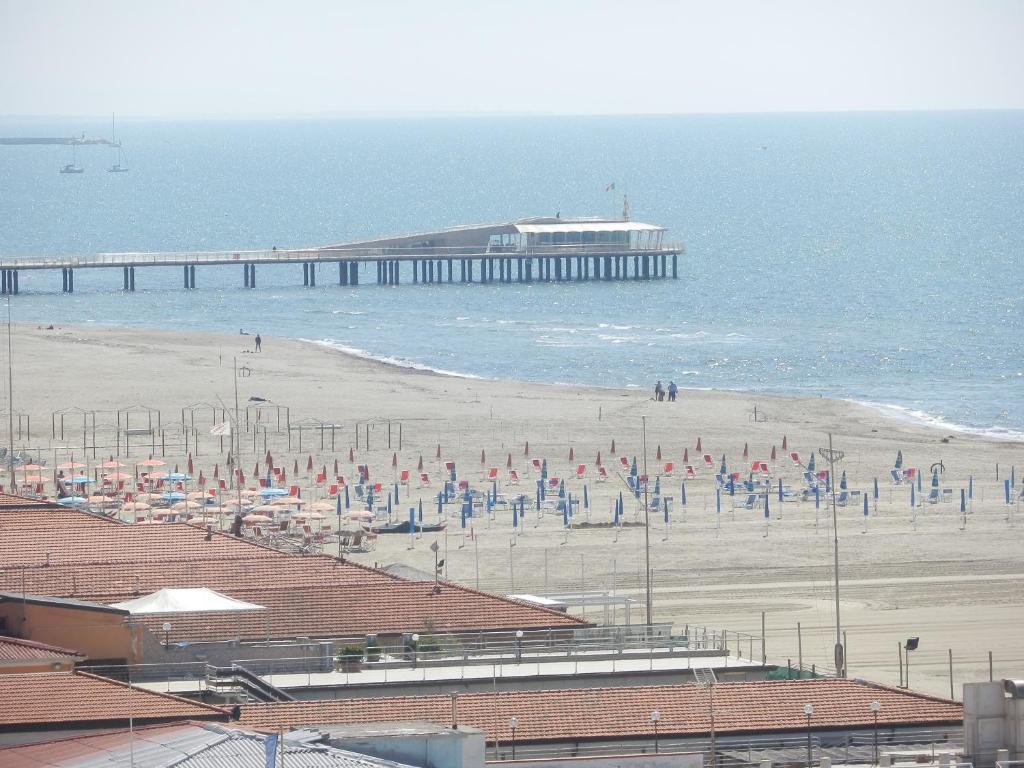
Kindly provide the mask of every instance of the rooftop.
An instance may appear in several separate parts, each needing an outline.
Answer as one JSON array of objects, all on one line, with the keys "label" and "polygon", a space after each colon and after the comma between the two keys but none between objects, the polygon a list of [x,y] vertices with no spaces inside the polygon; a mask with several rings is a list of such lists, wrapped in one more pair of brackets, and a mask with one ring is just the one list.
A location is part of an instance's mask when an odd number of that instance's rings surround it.
[{"label": "rooftop", "polygon": [[4,675],[2,680],[3,694],[0,698],[0,731],[37,729],[41,726],[52,725],[67,729],[92,725],[100,727],[121,721],[127,723],[130,710],[135,723],[160,722],[186,719],[226,721],[229,717],[225,710],[168,694],[136,688],[121,682],[79,671],[68,672],[20,673]]},{"label": "rooftop", "polygon": [[[268,736],[212,723],[183,722],[171,725],[150,726],[95,735],[74,737],[28,745],[0,748],[0,763],[8,768],[38,768],[46,766],[84,768],[120,765],[175,766],[179,768],[221,766],[236,768],[265,768]],[[339,768],[393,768],[396,763],[314,743],[319,734],[284,734],[282,764],[313,768],[320,766]]]},{"label": "rooftop", "polygon": [[[650,713],[657,709],[661,713],[660,730],[664,737],[705,734],[710,731],[708,690],[697,684],[686,685],[488,692],[460,695],[457,700],[458,722],[485,730],[487,741],[507,741],[511,736],[508,723],[513,715],[518,721],[516,740],[524,742],[543,742],[629,738],[650,732]],[[959,703],[917,693],[845,679],[718,683],[714,687],[716,733],[764,733],[807,729],[804,705],[813,704],[812,730],[870,727],[873,721],[870,702],[880,702],[879,726],[959,724],[964,717]],[[274,728],[398,720],[427,720],[450,724],[453,703],[449,695],[351,699],[243,705],[241,723],[254,728]]]},{"label": "rooftop", "polygon": [[[353,637],[369,633],[392,634],[428,630],[458,632],[519,628],[532,629],[582,626],[587,623],[575,617],[447,582],[436,595],[430,585],[406,580],[369,567],[323,555],[285,554],[217,531],[211,535],[189,524],[133,526],[52,505],[17,505],[16,500],[0,495],[0,593],[8,593],[7,599],[20,599],[21,594],[111,604],[129,601],[167,587],[182,588],[207,587],[235,599],[267,607],[266,611],[218,611],[175,614],[173,641],[317,637]],[[158,629],[167,617],[140,615],[138,623]]]},{"label": "rooftop", "polygon": [[0,636],[0,666],[6,662],[20,662],[36,660],[46,661],[54,659],[81,658],[80,654],[73,650],[17,638]]}]

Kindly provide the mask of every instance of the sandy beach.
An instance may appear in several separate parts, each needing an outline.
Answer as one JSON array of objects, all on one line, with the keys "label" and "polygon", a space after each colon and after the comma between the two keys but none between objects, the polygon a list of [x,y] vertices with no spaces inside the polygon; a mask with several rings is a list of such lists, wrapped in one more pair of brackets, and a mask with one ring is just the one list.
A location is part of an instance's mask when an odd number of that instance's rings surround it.
[{"label": "sandy beach", "polygon": [[[158,412],[164,439],[154,452],[170,464],[184,464],[188,452],[207,473],[225,458],[220,438],[208,434],[220,408],[234,409],[236,365],[239,401],[262,426],[243,440],[240,464],[248,474],[269,450],[307,495],[318,495],[305,468],[310,455],[316,468],[339,461],[341,474],[354,475],[348,451],[386,483],[393,482],[392,456],[400,469],[415,470],[421,456],[433,487],[402,489],[401,510],[423,499],[426,521],[436,520],[437,449],[478,487],[485,468],[498,467],[503,480],[509,456],[524,481],[502,491],[533,493],[527,458],[547,458],[551,475],[568,477],[578,463],[588,464],[588,479],[567,482],[575,497],[587,486],[592,524],[565,532],[560,517],[527,511],[524,527],[514,536],[509,512],[476,521],[464,533],[455,518],[440,538],[447,578],[503,593],[606,591],[637,598],[631,621],[643,622],[643,527],[610,528],[612,499],[626,488],[617,473],[619,455],[643,459],[641,421],[646,418],[647,466],[652,477],[667,460],[675,463],[675,476],[663,478],[663,492],[675,498],[670,524],[652,515],[650,537],[655,621],[759,634],[764,610],[769,662],[797,661],[799,622],[804,665],[831,666],[834,632],[831,512],[824,502],[772,503],[767,525],[762,510],[735,509],[727,495],[717,515],[712,471],[703,469],[687,485],[687,506],[679,505],[684,448],[694,466],[702,466],[695,444],[744,475],[751,461],[778,453],[772,469],[787,485],[800,486],[800,470],[781,448],[783,439],[805,459],[832,438],[852,490],[868,492],[877,477],[881,496],[865,520],[859,500],[839,510],[841,613],[851,676],[898,683],[897,646],[905,638],[920,636],[920,649],[910,654],[910,686],[948,696],[951,652],[956,696],[961,682],[988,678],[990,650],[994,677],[1020,675],[1024,662],[1019,635],[1024,623],[1024,508],[1003,502],[1003,482],[1015,464],[1018,493],[1024,468],[1024,445],[925,426],[861,405],[837,400],[682,390],[677,403],[654,402],[650,391],[585,388],[451,377],[359,359],[317,344],[263,336],[262,352],[255,354],[252,336],[166,333],[97,327],[20,327],[14,333],[14,399],[16,448],[28,448],[53,466],[70,458],[95,463],[113,455],[128,465],[153,453],[152,445],[131,445],[128,457],[114,436],[122,409],[141,405]],[[898,449],[906,466],[922,469],[926,494],[932,465],[941,460],[954,501],[911,507],[908,486],[893,487],[888,476]],[[432,570],[431,535],[418,539],[382,535],[374,552],[355,557],[370,564],[403,563]],[[959,512],[959,493],[973,476],[974,498],[965,518]],[[598,451],[612,478],[603,484],[593,478]],[[130,429],[153,415],[132,407]],[[642,520],[627,494],[625,521]]]}]

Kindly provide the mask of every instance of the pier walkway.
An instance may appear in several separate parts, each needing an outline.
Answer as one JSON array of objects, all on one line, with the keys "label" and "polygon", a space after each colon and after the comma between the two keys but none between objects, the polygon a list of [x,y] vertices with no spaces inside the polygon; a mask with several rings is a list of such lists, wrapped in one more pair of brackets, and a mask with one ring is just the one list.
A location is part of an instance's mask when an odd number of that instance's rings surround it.
[{"label": "pier walkway", "polygon": [[137,269],[148,267],[181,267],[184,289],[196,288],[197,266],[240,265],[244,288],[257,288],[257,266],[273,264],[301,264],[303,286],[317,286],[318,265],[337,264],[339,286],[355,286],[371,277],[378,285],[398,285],[402,283],[520,283],[540,281],[638,280],[678,278],[678,256],[685,251],[681,245],[663,242],[664,228],[630,221],[531,219],[507,224],[462,227],[383,240],[308,248],[233,251],[104,253],[82,256],[23,257],[0,260],[0,294],[19,294],[19,272],[37,270],[60,270],[63,292],[73,293],[76,269],[122,269],[122,290],[135,291]]}]

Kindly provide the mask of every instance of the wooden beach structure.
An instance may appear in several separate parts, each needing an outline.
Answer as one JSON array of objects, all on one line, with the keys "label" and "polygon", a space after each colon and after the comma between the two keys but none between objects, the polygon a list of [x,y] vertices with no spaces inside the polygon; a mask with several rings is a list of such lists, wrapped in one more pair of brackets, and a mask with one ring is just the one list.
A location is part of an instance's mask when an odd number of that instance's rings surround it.
[{"label": "wooden beach structure", "polygon": [[685,251],[681,244],[666,241],[664,227],[625,219],[536,217],[504,223],[462,226],[396,237],[303,248],[236,251],[103,253],[84,256],[19,257],[0,260],[0,294],[19,294],[19,272],[31,270],[61,270],[63,292],[73,293],[76,269],[121,269],[123,290],[135,291],[137,269],[145,267],[180,267],[185,289],[195,289],[197,266],[241,265],[244,288],[257,287],[257,266],[272,264],[301,264],[304,286],[316,286],[318,264],[337,264],[339,286],[357,286],[369,276],[379,285],[398,285],[402,283],[508,283],[678,278],[678,256]]}]

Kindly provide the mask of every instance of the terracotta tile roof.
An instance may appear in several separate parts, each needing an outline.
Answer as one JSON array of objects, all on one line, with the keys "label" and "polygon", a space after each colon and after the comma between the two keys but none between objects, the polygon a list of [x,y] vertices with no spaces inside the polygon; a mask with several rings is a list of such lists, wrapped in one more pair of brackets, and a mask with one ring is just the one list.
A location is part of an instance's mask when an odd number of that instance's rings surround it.
[{"label": "terracotta tile roof", "polygon": [[[659,731],[663,736],[683,736],[710,732],[708,691],[697,684],[682,685],[521,691],[463,694],[457,698],[458,722],[485,730],[488,741],[509,739],[508,721],[514,715],[518,720],[516,740],[533,742],[634,737],[650,733],[650,713],[657,709],[661,715]],[[844,679],[815,680],[718,683],[714,688],[716,733],[733,733],[806,730],[805,703],[813,704],[812,729],[871,727],[870,701],[880,701],[879,725],[914,725],[962,722],[961,704],[912,692]],[[270,728],[383,721],[420,720],[451,723],[451,697],[447,695],[345,699],[243,705],[241,723],[245,727]]]},{"label": "terracotta tile roof", "polygon": [[[67,597],[103,603],[123,602],[165,587],[208,587],[229,596],[268,607],[268,612],[182,615],[172,619],[176,641],[310,637],[353,637],[369,633],[388,634],[433,629],[452,632],[521,628],[575,627],[587,623],[575,617],[453,584],[444,584],[441,594],[432,595],[431,586],[405,580],[379,570],[327,556],[306,556],[283,553],[218,532],[207,539],[206,531],[183,524],[133,526],[53,505],[16,507],[9,497],[7,507],[0,505],[0,561],[9,567],[0,569],[0,592]],[[141,623],[158,627],[165,619],[141,619]]]},{"label": "terracotta tile roof", "polygon": [[127,722],[129,709],[129,687],[132,718],[138,723],[189,719],[226,721],[228,717],[226,710],[171,695],[132,687],[120,682],[79,671],[68,672],[7,674],[2,677],[3,694],[0,698],[0,731],[25,729],[53,724],[66,728],[81,727],[89,723],[97,727],[117,721]]},{"label": "terracotta tile roof", "polygon": [[57,658],[81,658],[80,653],[68,649],[13,637],[0,636],[0,663],[7,661],[16,661],[47,660]]}]

